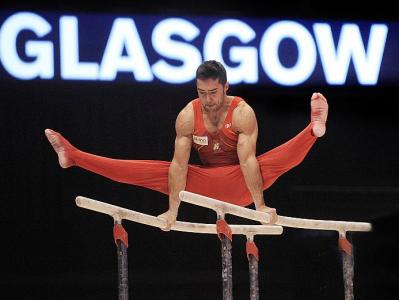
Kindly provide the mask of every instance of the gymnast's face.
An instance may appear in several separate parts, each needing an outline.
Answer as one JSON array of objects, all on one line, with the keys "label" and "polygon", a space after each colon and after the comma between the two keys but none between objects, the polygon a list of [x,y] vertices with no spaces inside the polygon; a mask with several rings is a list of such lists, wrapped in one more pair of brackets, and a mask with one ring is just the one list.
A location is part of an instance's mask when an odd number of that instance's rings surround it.
[{"label": "gymnast's face", "polygon": [[220,84],[219,79],[213,79],[197,79],[197,88],[198,96],[200,100],[202,107],[205,112],[215,112],[219,111],[222,107],[226,98],[226,94],[228,89],[228,82],[224,85]]}]

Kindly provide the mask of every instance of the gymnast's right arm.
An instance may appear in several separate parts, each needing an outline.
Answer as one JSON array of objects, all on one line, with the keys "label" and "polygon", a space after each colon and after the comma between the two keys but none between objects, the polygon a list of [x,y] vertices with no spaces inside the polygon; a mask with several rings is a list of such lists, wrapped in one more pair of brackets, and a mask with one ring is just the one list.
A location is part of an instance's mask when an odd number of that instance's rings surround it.
[{"label": "gymnast's right arm", "polygon": [[169,198],[169,208],[167,212],[159,216],[167,221],[167,227],[162,230],[170,230],[171,226],[175,223],[180,203],[179,192],[185,189],[186,185],[188,168],[188,163],[191,151],[192,141],[192,137],[194,126],[194,111],[190,102],[179,114],[176,120],[176,134],[174,156],[169,168],[168,178]]}]

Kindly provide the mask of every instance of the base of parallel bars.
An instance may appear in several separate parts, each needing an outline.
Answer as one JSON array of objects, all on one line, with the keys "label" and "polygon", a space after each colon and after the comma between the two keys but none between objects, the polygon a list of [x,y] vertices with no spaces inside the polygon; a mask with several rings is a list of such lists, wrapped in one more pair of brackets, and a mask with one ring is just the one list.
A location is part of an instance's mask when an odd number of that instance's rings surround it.
[{"label": "base of parallel bars", "polygon": [[259,278],[258,271],[259,253],[258,249],[256,245],[253,240],[249,239],[248,240],[246,244],[246,252],[249,264],[249,270],[250,292],[250,300],[259,300]]},{"label": "base of parallel bars", "polygon": [[252,255],[250,255],[249,260],[249,270],[250,290],[250,300],[259,300],[259,282],[258,277],[259,279],[258,272],[258,260]]},{"label": "base of parallel bars", "polygon": [[341,252],[342,260],[343,276],[343,280],[345,296],[345,300],[353,300],[354,298],[353,286],[354,270],[354,266],[353,249],[352,245],[349,241],[345,236],[340,236],[338,244],[339,244],[339,248]]},{"label": "base of parallel bars", "polygon": [[232,268],[232,243],[229,238],[225,237],[227,236],[222,236],[221,239],[221,244],[222,266],[222,272],[223,294],[223,300],[232,300],[233,298],[233,291]]},{"label": "base of parallel bars", "polygon": [[129,300],[128,274],[128,255],[127,251],[128,247],[128,235],[121,224],[116,223],[114,226],[114,236],[115,242],[117,246],[118,270],[118,288],[119,300]]},{"label": "base of parallel bars", "polygon": [[218,215],[218,219],[216,223],[216,227],[218,236],[221,242],[222,269],[222,274],[223,296],[223,300],[233,300],[233,291],[232,268],[232,232],[226,221],[224,219],[222,215]]}]

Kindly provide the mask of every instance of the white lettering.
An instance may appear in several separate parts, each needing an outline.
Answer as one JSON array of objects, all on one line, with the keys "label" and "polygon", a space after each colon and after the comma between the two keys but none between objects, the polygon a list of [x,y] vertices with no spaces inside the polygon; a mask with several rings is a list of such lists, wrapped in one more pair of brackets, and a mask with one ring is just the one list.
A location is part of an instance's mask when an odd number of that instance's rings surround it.
[{"label": "white lettering", "polygon": [[60,31],[60,51],[61,73],[61,77],[64,79],[95,80],[98,78],[98,64],[93,62],[79,62],[79,44],[78,23],[78,19],[73,16],[62,16],[59,21]]},{"label": "white lettering", "polygon": [[[300,84],[307,80],[314,70],[316,63],[316,47],[312,37],[308,30],[299,23],[291,21],[282,21],[272,24],[265,32],[260,43],[260,57],[262,65],[267,75],[275,82],[282,85],[292,86]],[[284,38],[290,38],[295,42],[298,48],[298,58],[296,64],[290,68],[285,67],[281,63],[278,52],[280,43]]]},{"label": "white lettering", "polygon": [[204,56],[205,60],[216,59],[225,65],[228,76],[228,79],[231,84],[236,84],[241,82],[250,83],[255,83],[258,81],[257,54],[257,49],[254,47],[242,47],[236,46],[230,48],[229,57],[232,62],[239,63],[239,67],[229,67],[224,61],[222,51],[223,42],[227,37],[232,36],[236,37],[243,43],[248,43],[256,37],[256,34],[253,29],[243,22],[238,20],[220,20],[209,29],[204,41]]},{"label": "white lettering", "polygon": [[26,12],[21,12],[11,16],[5,21],[0,29],[0,59],[6,71],[13,76],[19,79],[26,80],[33,79],[38,77],[44,79],[50,79],[54,77],[53,50],[53,44],[48,41],[27,41],[25,47],[25,52],[28,57],[36,58],[31,62],[24,62],[19,56],[17,50],[17,39],[20,32],[24,30],[28,30],[33,31],[40,39],[51,31],[51,26],[47,21],[37,14]]},{"label": "white lettering", "polygon": [[[278,85],[293,86],[302,84],[307,81],[312,84],[344,85],[347,81],[349,69],[361,85],[376,85],[380,77],[389,82],[395,82],[397,71],[392,64],[386,68],[388,61],[383,62],[384,56],[392,53],[398,47],[398,42],[392,37],[388,38],[388,24],[369,24],[367,30],[364,25],[344,23],[339,31],[328,23],[299,22],[284,20],[270,23],[268,27],[261,27],[264,23],[250,20],[222,19],[200,17],[186,18],[179,17],[163,18],[115,18],[112,24],[101,26],[97,24],[88,25],[99,31],[92,43],[80,38],[79,18],[87,18],[67,15],[59,16],[59,33],[52,32],[53,26],[43,16],[30,12],[18,12],[5,17],[3,12],[0,17],[6,19],[0,26],[0,76],[5,72],[20,80],[43,79],[54,79],[54,70],[60,70],[59,77],[64,80],[91,80],[114,81],[122,71],[138,82],[152,82],[155,78],[164,83],[181,84],[192,81],[195,77],[195,71],[203,60],[217,60],[225,65],[229,82],[233,84],[245,83],[250,84],[263,83],[269,79]],[[100,54],[94,45],[99,45],[105,51]],[[59,50],[59,59],[54,57],[54,49]],[[80,55],[92,52],[94,56],[84,57]],[[112,25],[108,35],[103,30]],[[146,36],[137,30],[144,27]],[[285,47],[287,39],[293,46]],[[89,61],[101,56],[101,61]],[[319,72],[324,72],[324,78],[320,78]],[[385,47],[392,48],[384,54]],[[394,60],[388,56],[385,60]],[[142,23],[136,24],[139,19]]]},{"label": "white lettering", "polygon": [[[121,71],[134,73],[135,79],[138,81],[153,81],[153,76],[144,49],[135,24],[132,19],[124,18],[119,18],[114,21],[112,28],[103,57],[101,65],[100,76],[101,80],[115,80],[117,72]],[[123,50],[125,48],[128,56],[122,56]]]},{"label": "white lettering", "polygon": [[157,61],[152,67],[154,75],[163,81],[171,83],[182,83],[190,81],[195,78],[195,70],[201,62],[201,54],[196,47],[179,41],[175,41],[171,39],[172,35],[178,35],[188,42],[192,41],[200,34],[200,30],[190,22],[183,19],[175,18],[169,18],[158,23],[155,27],[152,34],[152,43],[155,50],[160,54],[168,58],[178,60],[184,63],[180,66],[172,66],[163,59]]},{"label": "white lettering", "polygon": [[359,83],[366,85],[373,85],[377,83],[387,35],[388,31],[388,26],[381,24],[375,24],[371,26],[367,51],[365,50],[359,28],[356,24],[347,24],[343,25],[337,47],[335,50],[331,27],[325,23],[315,23],[313,27],[325,76],[328,83],[334,85],[341,85],[345,83],[350,61],[352,56],[354,66]]}]

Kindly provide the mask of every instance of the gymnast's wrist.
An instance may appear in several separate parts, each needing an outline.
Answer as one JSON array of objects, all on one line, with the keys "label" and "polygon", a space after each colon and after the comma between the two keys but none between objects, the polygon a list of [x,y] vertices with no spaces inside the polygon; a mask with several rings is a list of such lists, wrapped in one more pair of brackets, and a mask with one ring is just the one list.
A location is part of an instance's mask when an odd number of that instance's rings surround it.
[{"label": "gymnast's wrist", "polygon": [[268,207],[266,205],[263,201],[261,202],[255,202],[254,200],[256,210],[260,210]]},{"label": "gymnast's wrist", "polygon": [[169,207],[169,211],[174,214],[177,215],[179,207],[179,204],[175,205],[177,204],[170,204]]},{"label": "gymnast's wrist", "polygon": [[255,205],[256,209],[262,208],[266,207],[265,202],[263,196],[263,194],[260,194],[256,196],[253,195],[253,201]]}]

